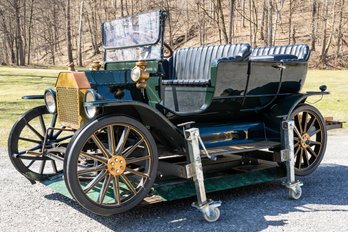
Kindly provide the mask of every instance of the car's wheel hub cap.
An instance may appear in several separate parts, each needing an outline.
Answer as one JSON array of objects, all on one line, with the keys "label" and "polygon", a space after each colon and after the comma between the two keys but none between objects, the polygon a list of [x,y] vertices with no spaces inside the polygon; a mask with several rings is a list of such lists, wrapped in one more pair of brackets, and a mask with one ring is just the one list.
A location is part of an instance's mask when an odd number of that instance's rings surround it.
[{"label": "car's wheel hub cap", "polygon": [[310,144],[310,140],[308,139],[310,139],[310,135],[306,133],[302,135],[301,141],[301,145],[303,148],[307,148]]},{"label": "car's wheel hub cap", "polygon": [[126,166],[126,160],[121,156],[117,155],[112,157],[108,160],[107,167],[109,173],[114,176],[118,176],[122,174],[125,170]]}]

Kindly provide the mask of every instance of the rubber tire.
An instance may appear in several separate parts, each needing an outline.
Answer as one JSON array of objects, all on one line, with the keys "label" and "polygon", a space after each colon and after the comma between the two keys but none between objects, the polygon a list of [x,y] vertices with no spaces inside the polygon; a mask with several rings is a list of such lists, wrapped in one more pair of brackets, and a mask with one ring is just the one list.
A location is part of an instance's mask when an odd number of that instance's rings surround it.
[{"label": "rubber tire", "polygon": [[46,106],[42,105],[31,109],[22,115],[20,117],[13,126],[10,132],[10,134],[8,140],[8,154],[11,161],[17,171],[30,180],[35,180],[39,181],[44,180],[52,176],[57,175],[55,174],[41,174],[33,172],[24,165],[20,158],[17,158],[13,157],[13,154],[18,152],[18,139],[22,131],[25,126],[26,122],[29,122],[40,115],[45,114],[50,114],[47,110]]},{"label": "rubber tire", "polygon": [[299,113],[304,111],[308,111],[317,116],[321,125],[323,129],[322,138],[323,143],[321,151],[318,156],[320,156],[309,166],[313,166],[309,169],[304,171],[301,170],[301,173],[296,167],[295,170],[295,175],[300,176],[305,176],[310,174],[317,169],[317,168],[320,164],[324,156],[326,150],[327,140],[327,133],[325,120],[317,108],[307,104],[302,104],[295,108],[295,110],[291,113],[290,117],[293,121],[295,115]]},{"label": "rubber tire", "polygon": [[[66,152],[67,156],[65,160],[64,171],[65,181],[70,193],[73,197],[81,206],[98,215],[107,216],[124,212],[129,210],[139,204],[150,191],[156,178],[158,166],[158,153],[155,141],[151,134],[145,126],[138,121],[128,117],[122,116],[106,116],[98,119],[90,121],[77,131],[74,135],[69,144]],[[92,133],[101,128],[114,123],[122,123],[131,125],[139,130],[147,140],[152,155],[151,156],[152,168],[148,180],[145,184],[143,189],[134,197],[125,203],[118,206],[101,206],[90,199],[82,190],[78,181],[76,168],[78,156],[86,141]]]}]

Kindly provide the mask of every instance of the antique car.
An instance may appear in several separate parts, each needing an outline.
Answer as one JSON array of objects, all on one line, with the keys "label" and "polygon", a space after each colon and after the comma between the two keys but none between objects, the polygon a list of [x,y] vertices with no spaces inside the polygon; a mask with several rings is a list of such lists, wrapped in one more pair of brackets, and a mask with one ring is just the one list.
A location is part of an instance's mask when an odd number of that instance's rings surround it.
[{"label": "antique car", "polygon": [[166,200],[181,198],[197,194],[198,200],[194,205],[201,210],[207,221],[215,221],[220,217],[219,201],[207,200],[206,193],[285,177],[285,183],[291,198],[298,199],[301,195],[301,182],[295,180],[295,174],[301,176],[310,174],[317,168],[324,156],[327,140],[327,129],[341,127],[339,123],[327,122],[316,108],[306,103],[307,97],[327,95],[326,86],[321,86],[318,92],[300,92],[305,82],[310,52],[308,45],[301,44],[252,48],[248,43],[203,46],[177,49],[173,51],[164,41],[166,11],[158,10],[107,22],[102,25],[102,40],[105,51],[104,70],[60,72],[54,88],[45,90],[43,95],[24,96],[23,99],[44,99],[45,105],[36,107],[23,114],[14,125],[8,140],[9,157],[17,170],[33,183],[37,181],[50,185],[54,182],[64,183],[69,195],[85,208],[99,215],[109,215],[127,211],[151,196],[159,195]]}]

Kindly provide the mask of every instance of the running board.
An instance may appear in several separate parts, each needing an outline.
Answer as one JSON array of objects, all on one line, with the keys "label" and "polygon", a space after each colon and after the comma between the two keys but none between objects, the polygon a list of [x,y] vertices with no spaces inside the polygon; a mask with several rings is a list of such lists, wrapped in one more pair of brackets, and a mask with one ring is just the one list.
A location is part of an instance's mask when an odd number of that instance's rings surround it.
[{"label": "running board", "polygon": [[[240,153],[254,151],[264,149],[273,148],[279,146],[280,146],[280,142],[268,141],[258,141],[260,142],[243,143],[245,144],[226,146],[222,147],[208,148],[207,150],[209,154],[209,155],[214,156]],[[201,150],[201,153],[204,154],[204,151]]]}]

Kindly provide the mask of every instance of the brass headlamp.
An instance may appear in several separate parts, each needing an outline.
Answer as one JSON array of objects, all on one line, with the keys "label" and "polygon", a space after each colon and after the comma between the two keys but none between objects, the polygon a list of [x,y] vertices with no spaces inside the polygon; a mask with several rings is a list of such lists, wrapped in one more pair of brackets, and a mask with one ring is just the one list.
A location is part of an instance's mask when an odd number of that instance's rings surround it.
[{"label": "brass headlamp", "polygon": [[139,89],[144,90],[146,87],[146,81],[149,79],[150,75],[148,71],[146,69],[147,64],[146,61],[142,60],[138,60],[140,61],[136,62],[136,66],[132,69],[131,74],[131,78],[135,83],[136,81],[136,87]]}]

